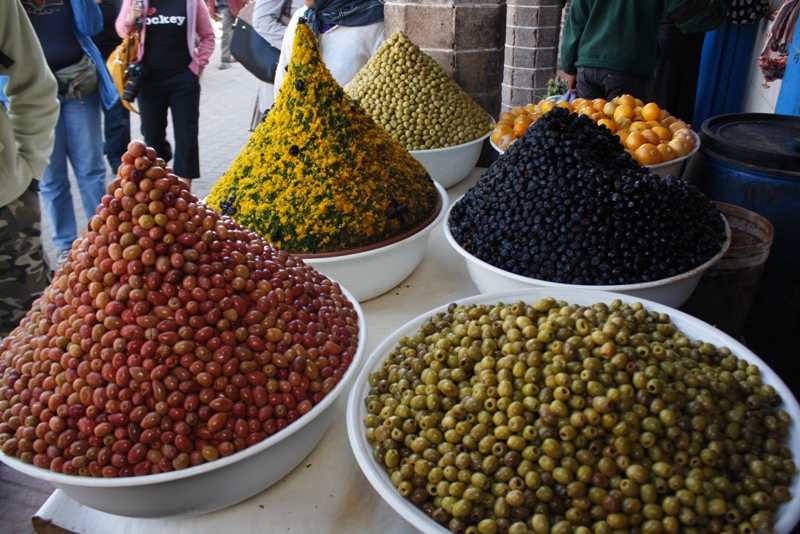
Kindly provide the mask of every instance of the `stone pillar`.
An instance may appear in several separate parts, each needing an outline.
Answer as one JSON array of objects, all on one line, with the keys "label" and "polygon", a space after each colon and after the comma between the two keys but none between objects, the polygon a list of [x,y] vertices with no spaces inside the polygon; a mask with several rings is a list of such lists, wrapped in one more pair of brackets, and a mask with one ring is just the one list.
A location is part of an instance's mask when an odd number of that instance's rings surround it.
[{"label": "stone pillar", "polygon": [[447,74],[452,78],[495,119],[500,113],[500,83],[502,79],[505,31],[505,0],[386,0],[384,9],[387,37],[401,30],[427,54],[434,58]]},{"label": "stone pillar", "polygon": [[506,26],[504,69],[502,85],[502,112],[507,111],[511,108],[537,102],[546,94],[548,81],[554,76],[556,71],[562,11],[564,0],[508,0]]}]

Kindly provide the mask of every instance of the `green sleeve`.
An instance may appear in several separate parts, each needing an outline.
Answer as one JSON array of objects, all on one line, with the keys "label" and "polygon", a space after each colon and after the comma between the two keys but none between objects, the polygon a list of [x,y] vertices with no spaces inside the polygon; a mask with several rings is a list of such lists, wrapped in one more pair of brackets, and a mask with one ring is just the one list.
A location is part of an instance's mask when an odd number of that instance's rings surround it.
[{"label": "green sleeve", "polygon": [[723,0],[666,0],[666,8],[672,21],[676,24],[682,33],[686,34],[711,31],[723,25],[727,17],[727,3]]},{"label": "green sleeve", "polygon": [[589,10],[585,0],[574,0],[571,5],[564,29],[561,51],[561,61],[563,71],[567,74],[576,74],[577,70],[575,64],[578,58],[578,51],[581,37],[585,28],[588,18]]},{"label": "green sleeve", "polygon": [[48,163],[54,140],[54,132],[58,117],[60,106],[57,96],[57,83],[46,62],[40,43],[26,12],[18,0],[2,1],[0,11],[0,50],[15,62],[7,67],[0,66],[0,75],[9,77],[5,92],[9,102],[8,110],[0,113],[0,207],[17,198],[33,179],[40,179]]}]

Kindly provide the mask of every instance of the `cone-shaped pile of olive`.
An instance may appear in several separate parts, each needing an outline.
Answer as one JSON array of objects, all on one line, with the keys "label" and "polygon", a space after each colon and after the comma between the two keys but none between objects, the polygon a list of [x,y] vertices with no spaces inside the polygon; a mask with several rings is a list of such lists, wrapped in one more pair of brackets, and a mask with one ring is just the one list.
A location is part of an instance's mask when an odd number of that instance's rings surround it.
[{"label": "cone-shaped pile of olive", "polygon": [[421,164],[358,107],[333,78],[321,58],[313,32],[306,24],[298,24],[292,57],[275,105],[226,173],[213,188],[208,200],[214,208],[232,200],[235,210],[233,218],[281,248],[294,253],[334,252],[374,244],[416,228],[430,217],[439,198],[434,183]]},{"label": "cone-shaped pile of olive", "polygon": [[229,455],[257,443],[300,418],[336,386],[355,356],[359,332],[356,313],[337,284],[197,201],[152,149],[135,140],[83,236],[74,242],[68,261],[56,270],[53,282],[10,336],[2,340],[0,359],[0,441],[3,453],[56,472],[97,477],[131,476],[182,469]]},{"label": "cone-shaped pile of olive", "polygon": [[492,126],[492,119],[458,84],[445,73],[435,60],[420,50],[403,32],[399,31],[386,40],[369,61],[345,87],[345,91],[397,140],[410,151],[448,147],[463,144],[477,139],[488,133]]},{"label": "cone-shaped pile of olive", "polygon": [[719,209],[691,184],[671,177],[662,180],[632,160],[609,129],[594,124],[588,117],[568,113],[566,109],[556,108],[543,116],[493,164],[481,178],[453,208],[450,219],[450,229],[456,241],[477,258],[514,274],[560,283],[587,285],[609,285],[638,283],[662,279],[684,273],[706,262],[719,252],[725,240],[725,224]]}]

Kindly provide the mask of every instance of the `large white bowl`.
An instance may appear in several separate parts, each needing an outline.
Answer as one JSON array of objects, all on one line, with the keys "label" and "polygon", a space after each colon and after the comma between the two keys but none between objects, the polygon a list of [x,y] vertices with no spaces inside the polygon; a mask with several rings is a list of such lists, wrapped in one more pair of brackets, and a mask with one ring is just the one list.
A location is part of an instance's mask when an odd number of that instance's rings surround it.
[{"label": "large white bowl", "polygon": [[545,281],[511,273],[489,264],[466,251],[455,239],[449,229],[451,206],[447,213],[444,225],[444,234],[451,246],[465,258],[470,276],[477,289],[482,293],[488,293],[513,289],[523,289],[533,286],[549,288],[553,291],[572,288],[578,288],[595,291],[611,291],[657,302],[678,309],[691,295],[698,283],[703,272],[709,268],[723,256],[729,247],[731,238],[730,228],[723,215],[726,232],[726,239],[719,252],[705,263],[687,272],[665,279],[641,283],[621,285],[577,285]]},{"label": "large white bowl", "polygon": [[324,257],[303,256],[304,262],[348,289],[360,303],[376,297],[388,291],[404,280],[419,264],[426,251],[431,231],[439,225],[444,218],[449,199],[446,192],[441,184],[435,183],[441,199],[441,208],[436,218],[427,226],[418,232],[402,240],[386,246],[362,252],[338,256]]},{"label": "large white bowl", "polygon": [[[763,380],[774,387],[783,400],[782,408],[791,416],[793,423],[790,427],[787,439],[788,445],[797,459],[800,454],[800,406],[785,383],[759,358],[743,345],[723,332],[687,314],[651,301],[640,299],[633,299],[617,293],[580,289],[552,288],[530,288],[480,295],[460,300],[457,304],[494,304],[498,302],[512,303],[521,300],[530,304],[542,298],[552,297],[572,304],[589,305],[599,302],[609,303],[617,298],[629,303],[639,301],[647,310],[669,314],[673,324],[690,339],[708,342],[718,346],[726,346],[736,355],[759,367]],[[385,470],[373,459],[371,446],[366,440],[363,420],[367,413],[364,400],[370,388],[367,376],[380,367],[401,336],[414,334],[429,316],[448,310],[449,303],[431,310],[408,322],[386,338],[371,354],[364,364],[348,398],[347,413],[347,426],[349,439],[357,461],[368,480],[384,500],[399,514],[421,532],[427,534],[449,534],[449,529],[436,523],[408,500],[400,496]],[[791,487],[792,500],[780,506],[775,516],[774,534],[789,534],[800,519],[800,482],[796,476]]]},{"label": "large white bowl", "polygon": [[[694,132],[693,132],[695,143],[693,150],[688,154],[668,162],[647,166],[648,169],[662,178],[671,175],[676,178],[680,178],[685,170],[685,165],[690,157],[696,153],[699,149],[701,144],[699,136]],[[502,154],[504,153],[490,138],[490,144],[498,153]]]},{"label": "large white bowl", "polygon": [[480,155],[484,140],[491,135],[491,131],[480,138],[470,142],[450,147],[434,149],[409,151],[425,168],[433,179],[445,188],[449,188],[464,179],[475,166]]},{"label": "large white bowl", "polygon": [[10,467],[28,475],[47,481],[76,501],[91,508],[112,514],[143,518],[192,516],[221,509],[242,501],[262,491],[280,480],[297,466],[314,448],[329,427],[336,410],[336,402],[357,376],[364,359],[367,342],[366,322],[360,305],[346,289],[342,287],[342,292],[349,300],[358,314],[359,340],[357,352],[343,378],[329,394],[307,414],[263,441],[227,457],[182,470],[137,477],[115,478],[94,478],[60,474],[22,462],[16,458],[0,454],[0,460]]}]

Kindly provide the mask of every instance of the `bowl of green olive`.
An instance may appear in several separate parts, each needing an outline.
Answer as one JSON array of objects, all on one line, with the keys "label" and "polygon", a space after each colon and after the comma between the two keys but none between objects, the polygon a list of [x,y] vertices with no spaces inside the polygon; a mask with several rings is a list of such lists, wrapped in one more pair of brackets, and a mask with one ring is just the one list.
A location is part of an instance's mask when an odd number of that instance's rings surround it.
[{"label": "bowl of green olive", "polygon": [[800,406],[780,377],[750,350],[730,336],[693,317],[658,303],[611,292],[576,289],[531,288],[477,295],[427,311],[390,334],[368,357],[349,393],[347,412],[348,437],[360,467],[381,497],[420,532],[596,533],[620,531],[679,532],[694,528],[712,532],[791,532],[800,519],[800,497],[794,457],[800,449]]}]

